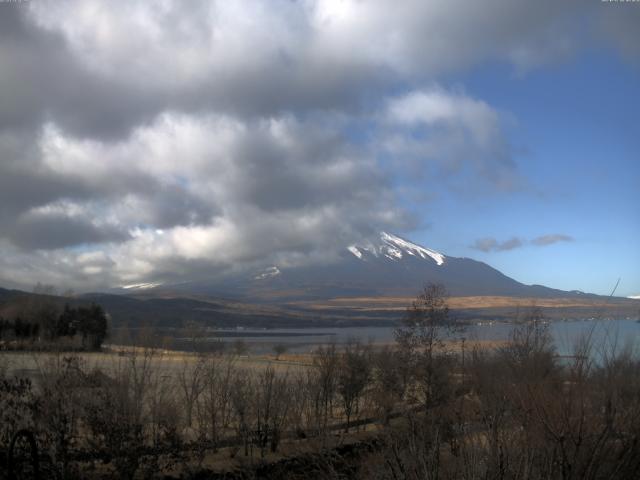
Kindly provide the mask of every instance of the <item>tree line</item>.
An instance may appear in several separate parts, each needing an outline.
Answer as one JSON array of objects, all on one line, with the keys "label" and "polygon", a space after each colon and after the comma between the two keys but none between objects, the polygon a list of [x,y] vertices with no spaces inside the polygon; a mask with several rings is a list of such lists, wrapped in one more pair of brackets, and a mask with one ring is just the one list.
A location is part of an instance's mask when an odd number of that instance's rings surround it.
[{"label": "tree line", "polygon": [[59,313],[55,307],[28,311],[20,311],[10,319],[0,317],[0,342],[7,342],[8,346],[23,346],[37,342],[53,344],[62,339],[70,340],[78,338],[78,347],[84,350],[99,350],[107,335],[108,331],[108,322],[106,314],[100,305],[93,304],[86,306],[72,307],[67,303]]}]

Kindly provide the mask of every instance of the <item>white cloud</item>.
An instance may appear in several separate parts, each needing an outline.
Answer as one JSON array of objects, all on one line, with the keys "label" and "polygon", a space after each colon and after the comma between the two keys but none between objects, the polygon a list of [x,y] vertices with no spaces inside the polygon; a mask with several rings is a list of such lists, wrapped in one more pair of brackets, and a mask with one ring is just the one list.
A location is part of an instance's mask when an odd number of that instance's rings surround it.
[{"label": "white cloud", "polygon": [[490,143],[494,138],[499,127],[499,115],[488,104],[459,93],[451,93],[439,88],[434,88],[429,90],[411,92],[399,98],[394,99],[389,102],[388,114],[391,121],[401,125],[412,127],[422,124],[432,126],[442,124],[455,127],[459,125],[470,132],[475,142],[481,145]]},{"label": "white cloud", "polygon": [[[126,138],[115,140],[77,138],[50,121],[42,126],[39,144],[39,168],[83,188],[87,195],[77,198],[62,189],[57,196],[29,207],[50,222],[63,215],[71,225],[48,246],[46,235],[31,254],[41,268],[28,273],[33,282],[43,279],[44,264],[66,265],[62,272],[81,272],[65,278],[76,287],[184,278],[190,275],[212,275],[229,270],[271,263],[287,265],[331,260],[345,246],[380,229],[395,229],[410,226],[413,221],[398,204],[392,184],[399,170],[391,171],[376,159],[390,148],[402,173],[417,160],[426,170],[434,160],[450,170],[468,164],[479,170],[515,169],[504,166],[503,135],[500,115],[486,103],[460,93],[433,87],[387,99],[372,116],[383,141],[374,138],[364,144],[349,138],[343,131],[361,127],[361,117],[323,112],[308,116],[288,114],[247,119],[222,113],[191,114],[167,111],[132,130]],[[23,228],[8,238],[26,238]],[[426,129],[424,138],[414,135],[416,129]],[[474,150],[474,158],[464,158],[464,153]]]},{"label": "white cloud", "polygon": [[517,172],[512,150],[504,128],[505,121],[501,114],[485,102],[470,97],[464,93],[447,91],[438,86],[411,92],[389,101],[384,118],[389,127],[382,142],[384,147],[395,160],[413,162],[413,170],[432,172],[434,168],[446,174],[459,174],[467,170],[474,176],[480,175],[494,188],[509,190],[521,188],[523,183]]},{"label": "white cloud", "polygon": [[[505,115],[489,104],[463,92],[433,86],[443,74],[462,71],[486,61],[507,62],[519,72],[562,57],[575,47],[576,16],[591,14],[580,1],[493,0],[478,2],[408,0],[391,5],[388,1],[328,0],[148,1],[64,0],[1,4],[0,89],[9,93],[0,105],[0,273],[6,282],[72,284],[83,288],[207,274],[262,262],[285,264],[325,261],[339,249],[377,230],[412,226],[412,218],[397,200],[397,175],[414,182],[413,176],[461,177],[507,190],[522,184],[505,128]],[[619,39],[625,50],[633,43],[626,26]],[[393,155],[393,170],[380,158]]]},{"label": "white cloud", "polygon": [[31,2],[30,15],[38,26],[63,37],[73,57],[82,68],[111,83],[138,93],[140,97],[158,96],[153,100],[159,109],[169,106],[191,110],[212,107],[247,112],[274,113],[279,110],[306,107],[338,107],[354,100],[367,89],[397,81],[419,81],[491,60],[510,62],[519,70],[532,67],[566,54],[571,48],[576,27],[575,16],[582,6],[577,0],[565,2],[513,0],[493,0],[472,3],[447,0],[412,0],[390,5],[386,0],[312,0],[300,1],[276,0],[266,3],[258,0],[216,1],[109,2],[101,0],[64,0],[57,2]]},{"label": "white cloud", "polygon": [[[407,215],[396,205],[393,192],[377,162],[362,148],[350,143],[340,130],[344,125],[330,115],[323,120],[302,120],[290,115],[250,120],[217,114],[194,115],[166,112],[120,141],[88,140],[71,136],[53,124],[44,125],[40,141],[41,167],[72,182],[85,184],[92,194],[84,200],[68,198],[63,190],[52,200],[30,208],[49,223],[62,216],[75,224],[54,238],[44,235],[31,254],[39,265],[63,261],[69,270],[76,268],[82,275],[67,281],[84,286],[172,277],[177,278],[200,269],[216,272],[277,260],[283,264],[303,263],[332,256],[345,245],[381,227],[394,228],[407,225]],[[10,238],[25,238],[21,231],[9,224],[5,230]],[[108,226],[128,238],[116,237],[115,233],[89,230]],[[95,256],[109,261],[86,263]],[[42,271],[31,271],[35,283]],[[16,244],[27,249],[32,243]]]}]

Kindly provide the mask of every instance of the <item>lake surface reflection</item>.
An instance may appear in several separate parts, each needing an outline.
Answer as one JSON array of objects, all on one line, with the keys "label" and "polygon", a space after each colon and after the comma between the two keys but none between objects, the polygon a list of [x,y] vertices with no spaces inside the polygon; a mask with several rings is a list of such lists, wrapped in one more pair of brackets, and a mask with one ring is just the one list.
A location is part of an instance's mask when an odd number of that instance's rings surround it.
[{"label": "lake surface reflection", "polygon": [[[253,353],[263,353],[271,351],[275,344],[285,344],[290,352],[306,352],[320,345],[332,343],[343,344],[350,339],[356,339],[364,343],[385,344],[394,342],[394,327],[364,327],[323,328],[251,329],[219,330],[211,333],[210,341],[234,342],[241,339],[247,344]],[[627,345],[637,347],[640,343],[640,324],[635,320],[622,319],[618,320],[590,320],[550,322],[550,330],[559,354],[564,355],[571,354],[576,341],[585,335],[590,334],[595,346],[614,343],[620,348]],[[499,341],[508,339],[515,325],[497,322],[470,326],[454,336],[471,340],[490,340]]]}]

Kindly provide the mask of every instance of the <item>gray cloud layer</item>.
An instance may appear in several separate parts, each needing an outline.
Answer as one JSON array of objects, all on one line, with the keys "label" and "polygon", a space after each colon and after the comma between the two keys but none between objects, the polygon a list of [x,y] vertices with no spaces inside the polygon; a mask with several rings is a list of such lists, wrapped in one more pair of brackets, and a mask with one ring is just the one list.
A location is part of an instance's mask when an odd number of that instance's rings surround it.
[{"label": "gray cloud layer", "polygon": [[484,252],[496,252],[512,250],[529,244],[540,247],[546,246],[561,242],[573,242],[574,238],[568,235],[562,234],[549,234],[537,237],[528,242],[528,241],[517,237],[513,237],[505,241],[501,242],[492,237],[488,237],[477,239],[471,247],[472,248]]},{"label": "gray cloud layer", "polygon": [[[410,1],[391,7],[387,1],[241,1],[145,2],[68,0],[0,4],[0,280],[27,284],[42,281],[85,288],[204,275],[265,262],[300,263],[327,260],[341,247],[381,229],[409,229],[417,222],[403,207],[394,183],[400,176],[407,183],[415,176],[445,178],[460,176],[503,190],[518,189],[524,184],[504,132],[504,115],[482,100],[438,85],[440,76],[489,60],[509,62],[519,72],[564,56],[577,47],[576,15],[589,17],[598,13],[578,2],[491,0],[487,2]],[[628,56],[634,57],[632,24],[609,38]],[[478,244],[487,250],[516,248],[513,241]],[[608,17],[597,23],[602,33],[617,21]],[[375,132],[363,139],[361,131]]]},{"label": "gray cloud layer", "polygon": [[506,251],[521,247],[523,245],[523,241],[517,237],[513,237],[505,241],[501,242],[492,237],[486,237],[481,239],[477,239],[471,247],[472,248],[485,252],[498,251]]},{"label": "gray cloud layer", "polygon": [[573,242],[574,238],[568,235],[562,234],[550,234],[548,235],[544,235],[533,239],[532,242],[534,245],[541,246],[545,246],[560,242]]}]

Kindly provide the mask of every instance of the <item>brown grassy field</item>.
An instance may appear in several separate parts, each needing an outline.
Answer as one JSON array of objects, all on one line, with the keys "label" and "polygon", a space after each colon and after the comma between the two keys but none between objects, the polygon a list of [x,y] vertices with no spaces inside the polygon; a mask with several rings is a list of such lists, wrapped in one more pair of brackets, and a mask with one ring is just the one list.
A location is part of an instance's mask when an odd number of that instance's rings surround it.
[{"label": "brown grassy field", "polygon": [[[476,309],[509,307],[514,308],[525,308],[534,305],[539,307],[558,308],[578,307],[605,308],[620,306],[640,308],[640,302],[636,300],[619,298],[609,299],[605,297],[595,298],[546,298],[524,297],[490,296],[468,296],[464,297],[449,297],[448,302],[450,309]],[[290,302],[289,304],[311,309],[343,309],[347,308],[363,310],[404,310],[415,299],[411,297],[341,297],[320,302],[312,301],[302,301]]]}]

